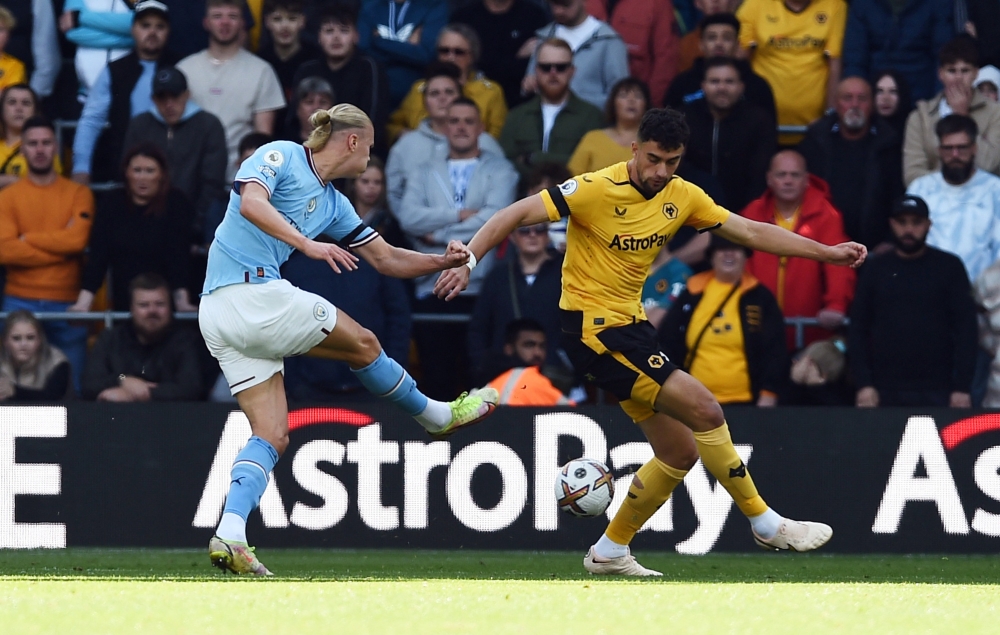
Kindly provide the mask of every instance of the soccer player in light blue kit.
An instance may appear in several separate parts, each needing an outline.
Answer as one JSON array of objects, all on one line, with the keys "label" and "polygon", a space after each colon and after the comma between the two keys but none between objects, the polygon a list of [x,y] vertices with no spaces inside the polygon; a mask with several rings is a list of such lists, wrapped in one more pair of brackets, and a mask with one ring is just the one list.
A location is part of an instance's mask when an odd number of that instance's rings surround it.
[{"label": "soccer player in light blue kit", "polygon": [[[313,133],[303,145],[282,141],[265,144],[243,163],[236,176],[226,213],[209,251],[208,266],[199,315],[200,330],[250,423],[253,435],[234,461],[230,489],[221,521],[208,547],[212,564],[238,574],[271,575],[246,543],[246,518],[258,505],[273,468],[288,444],[288,413],[282,374],[284,357],[307,353],[348,363],[366,389],[397,404],[437,438],[481,420],[494,409],[499,397],[494,389],[477,389],[447,404],[426,398],[400,364],[386,356],[375,336],[320,296],[304,291],[279,278],[279,268],[296,248],[311,258],[327,261],[335,272],[357,269],[355,251],[382,274],[407,279],[461,266],[475,267],[465,246],[454,240],[443,255],[430,255],[392,247],[360,220],[349,201],[329,184],[332,179],[357,177],[366,169],[374,136],[373,125],[362,110],[344,103],[312,115]],[[337,244],[314,240],[322,233]]]}]

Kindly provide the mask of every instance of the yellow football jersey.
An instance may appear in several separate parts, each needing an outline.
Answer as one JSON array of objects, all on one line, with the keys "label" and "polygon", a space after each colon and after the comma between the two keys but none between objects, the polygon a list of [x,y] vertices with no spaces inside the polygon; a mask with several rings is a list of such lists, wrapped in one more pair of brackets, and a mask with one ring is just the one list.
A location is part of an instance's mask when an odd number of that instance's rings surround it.
[{"label": "yellow football jersey", "polygon": [[794,13],[785,6],[783,0],[746,0],[736,13],[740,23],[740,45],[744,48],[755,48],[752,60],[752,70],[766,79],[772,88],[775,97],[779,125],[808,125],[821,116],[825,110],[828,73],[828,58],[840,58],[848,9],[844,0],[813,0],[801,13]]},{"label": "yellow football jersey", "polygon": [[646,319],[641,300],[641,291],[654,258],[683,225],[690,225],[703,232],[718,227],[727,220],[730,212],[718,205],[700,188],[677,177],[670,180],[661,192],[648,199],[630,180],[627,163],[622,162],[596,172],[581,175],[542,192],[541,196],[551,221],[568,216],[567,245],[563,268],[560,308],[570,311],[583,311],[583,340],[606,328],[625,325]]}]

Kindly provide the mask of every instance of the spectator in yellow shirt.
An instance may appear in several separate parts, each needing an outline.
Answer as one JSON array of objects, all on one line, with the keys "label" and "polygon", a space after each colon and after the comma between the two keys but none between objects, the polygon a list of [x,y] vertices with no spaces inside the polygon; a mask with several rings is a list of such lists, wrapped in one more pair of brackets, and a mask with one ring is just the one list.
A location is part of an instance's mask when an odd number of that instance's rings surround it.
[{"label": "spectator in yellow shirt", "polygon": [[[21,149],[22,128],[26,121],[39,113],[37,94],[26,84],[21,83],[4,88],[0,94],[0,188],[4,188],[16,181],[28,171],[27,163]],[[55,171],[62,175],[63,168],[57,150],[54,160]]]},{"label": "spectator in yellow shirt", "polygon": [[613,87],[605,106],[605,114],[609,127],[588,132],[581,139],[569,161],[567,167],[574,176],[595,171],[632,158],[632,144],[636,139],[640,120],[650,105],[650,94],[647,86],[643,81],[633,77],[628,77],[618,81]]},{"label": "spectator in yellow shirt", "polygon": [[[777,109],[779,126],[807,126],[821,117],[826,109],[834,107],[836,91],[842,68],[841,53],[848,9],[844,0],[746,0],[736,13],[741,25],[739,37],[741,47],[747,51],[753,71],[767,80],[773,91]],[[792,145],[801,140],[801,135],[781,135],[779,145]]]},{"label": "spectator in yellow shirt", "polygon": [[27,82],[25,66],[21,60],[5,52],[11,31],[16,27],[17,22],[11,11],[4,6],[0,6],[0,89],[16,84]]},{"label": "spectator in yellow shirt", "polygon": [[[460,79],[463,95],[475,102],[480,111],[485,131],[495,138],[499,138],[508,110],[502,88],[475,69],[480,53],[480,41],[475,31],[465,24],[453,23],[443,27],[437,41],[437,59],[442,62],[449,62],[458,66],[461,72]],[[424,107],[423,92],[427,81],[415,82],[399,107],[391,116],[387,125],[390,141],[394,142],[403,132],[414,130],[429,115]]]}]

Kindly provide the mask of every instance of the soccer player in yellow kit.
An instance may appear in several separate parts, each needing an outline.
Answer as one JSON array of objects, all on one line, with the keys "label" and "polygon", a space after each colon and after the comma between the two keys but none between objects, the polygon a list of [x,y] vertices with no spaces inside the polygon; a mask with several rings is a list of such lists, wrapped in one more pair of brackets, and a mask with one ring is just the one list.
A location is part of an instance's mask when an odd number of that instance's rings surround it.
[{"label": "soccer player in yellow kit", "polygon": [[590,573],[646,576],[662,574],[639,565],[627,547],[636,533],[670,495],[698,459],[720,481],[749,520],[754,539],[762,548],[807,551],[821,547],[833,534],[829,525],[785,519],[765,504],[734,447],[720,404],[705,386],[678,367],[659,350],[655,330],[645,318],[640,293],[654,257],[684,224],[757,250],[856,267],[866,259],[866,247],[852,242],[829,247],[773,225],[747,220],[720,207],[698,187],[674,176],[689,136],[683,115],[669,108],[648,110],[641,121],[631,160],[569,180],[499,211],[478,231],[468,246],[472,256],[468,264],[442,273],[434,292],[449,300],[465,288],[477,261],[517,227],[569,218],[560,305],[564,345],[577,370],[619,399],[621,407],[639,426],[654,450],[654,458],[637,470],[626,499],[605,532],[583,560]]}]

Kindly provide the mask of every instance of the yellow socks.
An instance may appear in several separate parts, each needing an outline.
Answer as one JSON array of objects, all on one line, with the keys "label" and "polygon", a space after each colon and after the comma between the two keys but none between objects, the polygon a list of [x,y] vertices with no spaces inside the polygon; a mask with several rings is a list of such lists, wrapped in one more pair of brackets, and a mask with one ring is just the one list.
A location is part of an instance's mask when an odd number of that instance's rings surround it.
[{"label": "yellow socks", "polygon": [[667,500],[675,488],[683,479],[687,471],[674,468],[653,457],[637,471],[632,481],[626,498],[607,528],[605,535],[619,545],[628,545],[642,526]]},{"label": "yellow socks", "polygon": [[769,509],[760,496],[746,467],[734,448],[727,424],[725,423],[720,427],[707,432],[693,432],[699,454],[703,463],[708,470],[728,491],[742,512],[749,517],[761,515]]}]

